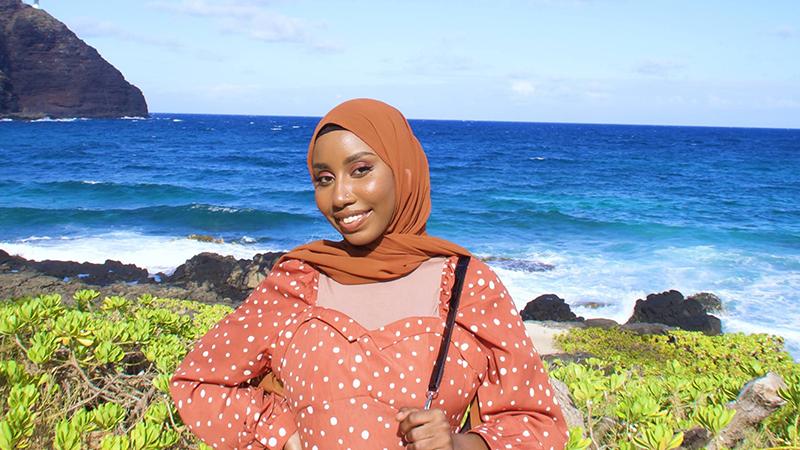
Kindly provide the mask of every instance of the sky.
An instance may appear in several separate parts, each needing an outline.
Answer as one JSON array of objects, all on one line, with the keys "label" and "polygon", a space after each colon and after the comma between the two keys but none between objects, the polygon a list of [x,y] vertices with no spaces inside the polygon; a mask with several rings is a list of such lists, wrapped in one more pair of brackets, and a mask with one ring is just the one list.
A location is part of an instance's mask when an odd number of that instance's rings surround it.
[{"label": "sky", "polygon": [[40,0],[42,8],[66,24],[143,91],[151,112],[262,115],[322,116],[335,105],[349,98],[372,97],[391,103],[412,119],[433,119],[800,128],[800,8],[796,1],[570,0],[440,0],[344,0],[340,1],[284,0],[105,0]]}]

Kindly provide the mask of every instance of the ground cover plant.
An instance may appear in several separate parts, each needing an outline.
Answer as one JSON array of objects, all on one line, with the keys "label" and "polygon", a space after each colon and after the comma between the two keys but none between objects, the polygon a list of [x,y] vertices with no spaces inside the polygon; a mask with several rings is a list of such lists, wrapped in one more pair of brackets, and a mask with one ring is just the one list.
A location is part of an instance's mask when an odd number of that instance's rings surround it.
[{"label": "ground cover plant", "polygon": [[747,335],[739,333],[709,336],[697,332],[671,331],[663,335],[642,335],[618,329],[585,328],[572,330],[556,339],[567,353],[592,355],[579,364],[556,360],[549,366],[550,374],[568,385],[573,400],[584,415],[584,428],[576,429],[568,449],[671,449],[680,447],[686,432],[694,428],[704,428],[712,437],[717,435],[732,421],[735,411],[725,406],[737,397],[746,383],[771,371],[780,375],[788,386],[778,392],[785,404],[766,419],[736,447],[745,449],[780,448],[800,449],[800,368],[784,350],[782,338],[763,334]]},{"label": "ground cover plant", "polygon": [[[180,420],[168,392],[168,380],[195,340],[233,310],[226,306],[145,295],[133,300],[115,296],[106,297],[94,290],[80,290],[69,300],[55,294],[0,301],[0,450],[53,448],[59,450],[97,449],[108,450],[209,449],[192,435]],[[789,387],[781,392],[787,403],[775,413],[740,448],[797,447],[800,404],[800,369],[783,350],[780,338],[758,335],[731,334],[713,338],[691,332],[672,332],[668,335],[640,336],[616,330],[585,329],[572,331],[559,340],[565,351],[595,355],[579,364],[557,361],[548,366],[552,376],[566,383],[577,406],[584,412],[585,424],[572,430],[568,449],[676,449],[687,430],[698,426],[717,434],[732,418],[725,404],[735,398],[744,383],[771,370],[784,377]]]}]

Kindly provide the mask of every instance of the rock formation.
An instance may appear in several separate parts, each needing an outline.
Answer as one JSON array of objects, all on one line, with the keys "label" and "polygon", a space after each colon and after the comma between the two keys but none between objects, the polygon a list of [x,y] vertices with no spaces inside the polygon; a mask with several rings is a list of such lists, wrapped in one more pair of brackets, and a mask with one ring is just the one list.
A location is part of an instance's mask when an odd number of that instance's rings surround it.
[{"label": "rock formation", "polygon": [[717,317],[707,314],[702,304],[694,299],[685,299],[681,293],[674,290],[669,291],[657,294],[649,294],[645,300],[640,299],[636,301],[633,314],[627,323],[658,323],[672,326],[691,331],[701,331],[708,335],[721,335],[721,322]]},{"label": "rock formation", "polygon": [[20,0],[0,0],[0,117],[31,119],[46,117],[97,117],[148,116],[147,105],[140,90],[126,81],[120,72],[100,56],[96,50],[81,40],[63,24],[44,11],[25,4]]},{"label": "rock formation", "polygon": [[521,316],[523,320],[538,320],[536,321],[550,320],[560,322],[583,321],[583,317],[577,317],[563,299],[554,294],[544,294],[529,302],[521,312]]},{"label": "rock formation", "polygon": [[176,269],[172,276],[161,274],[150,278],[147,270],[134,265],[108,260],[102,264],[65,261],[35,261],[12,255],[0,249],[0,299],[13,298],[40,293],[58,293],[69,299],[76,290],[90,288],[100,290],[106,295],[122,295],[135,298],[143,294],[165,297],[190,299],[208,303],[220,303],[237,306],[266,276],[282,253],[267,253],[254,255],[253,259],[241,259],[209,253],[202,253],[191,258]]}]

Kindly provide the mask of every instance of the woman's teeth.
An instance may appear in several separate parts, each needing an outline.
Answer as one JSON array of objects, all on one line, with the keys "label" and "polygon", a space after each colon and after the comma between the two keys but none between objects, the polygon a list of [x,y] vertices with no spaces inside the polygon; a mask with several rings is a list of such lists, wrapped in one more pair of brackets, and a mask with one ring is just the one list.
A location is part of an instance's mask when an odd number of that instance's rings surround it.
[{"label": "woman's teeth", "polygon": [[364,216],[365,214],[362,214],[364,213],[356,215],[347,217],[341,220],[343,222],[341,223],[349,224],[354,222],[358,220]]}]

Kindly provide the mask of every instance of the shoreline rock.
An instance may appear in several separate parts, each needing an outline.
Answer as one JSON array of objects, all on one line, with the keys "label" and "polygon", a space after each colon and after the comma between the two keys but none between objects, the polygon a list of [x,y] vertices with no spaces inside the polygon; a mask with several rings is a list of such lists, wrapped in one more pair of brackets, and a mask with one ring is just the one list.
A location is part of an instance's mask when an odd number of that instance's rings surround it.
[{"label": "shoreline rock", "polygon": [[0,299],[14,298],[41,293],[60,293],[64,299],[71,298],[75,290],[91,288],[103,291],[104,295],[124,295],[132,299],[146,293],[160,297],[183,298],[208,303],[218,303],[235,306],[242,302],[250,292],[268,273],[274,263],[283,253],[256,254],[252,259],[237,259],[212,253],[202,253],[191,258],[177,268],[173,275],[158,274],[153,277],[149,276],[147,270],[134,265],[108,260],[103,264],[48,260],[35,261],[12,255],[0,249]]},{"label": "shoreline rock", "polygon": [[126,81],[121,72],[108,62],[92,47],[79,38],[64,24],[53,17],[44,10],[35,8],[18,0],[0,0],[0,117],[27,120],[40,119],[45,117],[56,118],[87,117],[91,118],[148,117],[147,103],[140,89]]}]

